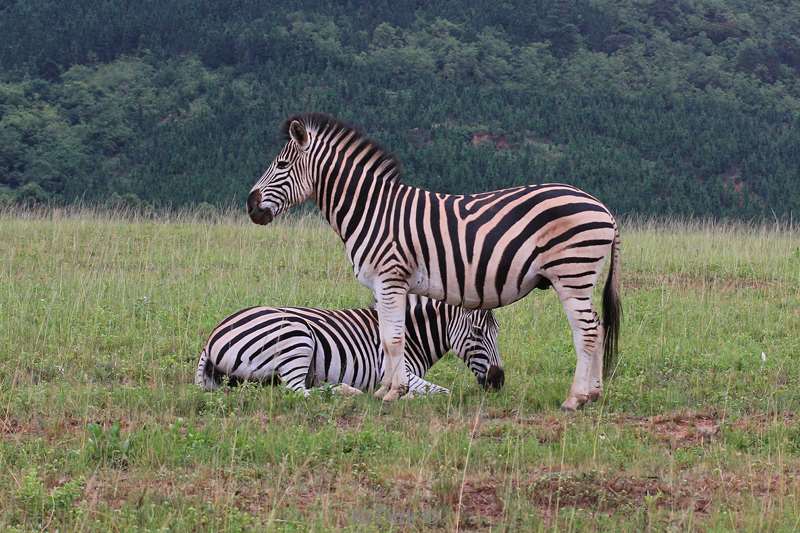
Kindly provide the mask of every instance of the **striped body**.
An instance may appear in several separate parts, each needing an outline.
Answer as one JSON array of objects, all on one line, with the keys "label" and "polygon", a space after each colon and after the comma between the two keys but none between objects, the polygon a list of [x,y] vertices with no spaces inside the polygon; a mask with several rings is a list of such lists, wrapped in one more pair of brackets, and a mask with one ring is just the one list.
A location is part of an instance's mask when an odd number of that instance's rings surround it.
[{"label": "striped body", "polygon": [[[381,347],[377,312],[372,309],[331,310],[291,307],[254,307],[239,311],[222,321],[211,334],[203,350],[197,372],[196,383],[207,389],[216,388],[222,376],[228,376],[231,380],[267,382],[278,379],[291,389],[306,392],[312,385],[320,383],[343,384],[364,391],[375,389],[384,375],[384,359]],[[406,342],[409,352],[406,361],[411,393],[420,394],[450,391],[422,379],[430,367],[451,349],[467,364],[480,381],[485,381],[490,367],[495,366],[494,374],[502,372],[497,347],[497,327],[490,313],[469,311],[426,298],[411,296],[409,302],[406,324]]]},{"label": "striped body", "polygon": [[[423,295],[468,308],[490,309],[513,303],[537,288],[553,287],[561,300],[571,326],[578,359],[574,383],[564,407],[570,410],[601,393],[604,358],[610,361],[615,351],[620,312],[618,293],[618,232],[615,220],[601,202],[575,187],[561,184],[532,185],[470,195],[451,195],[431,192],[399,182],[399,163],[365,136],[325,115],[302,115],[287,122],[288,143],[252,189],[247,205],[252,221],[264,225],[296,203],[312,197],[325,218],[342,239],[358,280],[375,292],[382,340],[387,356],[387,371],[379,396],[389,392],[392,399],[402,394],[406,383],[400,362],[405,352],[402,331],[406,293]],[[612,259],[604,295],[604,318],[602,324],[592,307],[592,293],[607,257]]]},{"label": "striped body", "polygon": [[399,270],[396,278],[412,292],[468,308],[490,309],[514,303],[539,285],[556,282],[563,289],[580,291],[595,282],[615,238],[616,228],[614,220],[600,202],[574,187],[558,184],[527,186],[474,195],[441,195],[389,181],[386,194],[390,210],[386,219],[411,221],[397,231],[390,243],[368,247],[368,240],[360,240],[335,225],[338,215],[350,202],[345,200],[335,210],[324,196],[321,206],[334,227],[345,239],[348,256],[354,265],[358,279],[371,286],[386,273],[384,262]]}]

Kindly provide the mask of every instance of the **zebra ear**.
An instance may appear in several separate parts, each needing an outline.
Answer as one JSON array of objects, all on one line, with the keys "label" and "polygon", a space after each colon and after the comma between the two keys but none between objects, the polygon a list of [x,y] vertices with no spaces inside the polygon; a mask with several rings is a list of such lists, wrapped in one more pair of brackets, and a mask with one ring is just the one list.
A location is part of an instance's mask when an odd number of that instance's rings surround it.
[{"label": "zebra ear", "polygon": [[480,331],[482,334],[493,326],[497,326],[496,320],[491,310],[483,310],[479,309],[471,312],[472,328],[477,331]]},{"label": "zebra ear", "polygon": [[480,325],[479,314],[479,310],[465,310],[464,315],[471,330],[478,331],[482,329]]},{"label": "zebra ear", "polygon": [[293,120],[289,127],[289,133],[291,138],[300,148],[304,150],[307,148],[309,141],[308,133],[304,125],[297,120]]}]

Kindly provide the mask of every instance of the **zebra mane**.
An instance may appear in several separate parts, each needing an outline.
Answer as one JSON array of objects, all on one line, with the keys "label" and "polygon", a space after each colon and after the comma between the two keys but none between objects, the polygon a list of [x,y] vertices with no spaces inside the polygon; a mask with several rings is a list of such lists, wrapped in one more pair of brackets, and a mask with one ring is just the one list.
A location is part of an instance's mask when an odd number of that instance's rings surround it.
[{"label": "zebra mane", "polygon": [[307,130],[322,131],[352,131],[362,140],[374,147],[380,155],[375,167],[387,161],[386,170],[381,174],[384,180],[400,182],[400,177],[402,173],[402,166],[400,162],[394,155],[368,136],[359,128],[339,120],[328,114],[315,112],[310,112],[291,116],[284,121],[281,128],[282,135],[287,142],[290,138],[289,131],[290,124],[296,120],[305,126]]},{"label": "zebra mane", "polygon": [[487,309],[487,323],[497,330],[498,328],[499,330],[499,323],[496,318],[494,313],[493,310],[489,309],[488,311]]}]

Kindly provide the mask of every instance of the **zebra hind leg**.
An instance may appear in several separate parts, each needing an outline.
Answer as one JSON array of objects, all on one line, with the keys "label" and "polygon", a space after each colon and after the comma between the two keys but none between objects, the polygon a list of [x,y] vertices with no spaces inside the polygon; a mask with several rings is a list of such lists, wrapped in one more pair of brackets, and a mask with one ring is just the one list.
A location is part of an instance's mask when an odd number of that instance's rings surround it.
[{"label": "zebra hind leg", "polygon": [[591,300],[591,290],[579,295],[571,294],[561,298],[572,331],[577,360],[573,382],[568,395],[561,408],[566,411],[575,411],[589,401],[598,399],[602,391],[602,330],[598,317],[593,308]]},{"label": "zebra hind leg", "polygon": [[316,368],[315,345],[312,340],[313,336],[309,335],[307,339],[308,344],[297,346],[289,352],[281,355],[285,359],[277,364],[276,373],[279,379],[285,387],[293,391],[302,393],[304,396],[308,396],[311,390],[317,383]]},{"label": "zebra hind leg", "polygon": [[591,367],[591,380],[589,396],[590,401],[595,402],[601,398],[603,390],[603,359],[604,331],[602,323],[595,312],[596,336],[592,337],[594,348],[594,354]]}]

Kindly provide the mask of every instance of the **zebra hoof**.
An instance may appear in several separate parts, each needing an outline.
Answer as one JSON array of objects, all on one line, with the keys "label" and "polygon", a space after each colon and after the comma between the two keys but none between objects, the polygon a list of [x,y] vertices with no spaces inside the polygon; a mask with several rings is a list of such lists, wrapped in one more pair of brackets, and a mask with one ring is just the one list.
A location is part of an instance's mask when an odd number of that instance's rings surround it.
[{"label": "zebra hoof", "polygon": [[389,387],[385,385],[381,385],[379,389],[374,392],[375,397],[380,399],[384,399],[384,398],[390,390],[390,388]]},{"label": "zebra hoof", "polygon": [[392,388],[387,394],[383,396],[382,400],[385,402],[390,402],[395,401],[407,395],[408,393],[408,386],[399,386],[401,387]]},{"label": "zebra hoof", "polygon": [[561,410],[565,412],[574,412],[581,408],[588,400],[588,396],[582,395],[578,395],[574,396],[570,396],[567,400],[563,402],[561,406]]},{"label": "zebra hoof", "polygon": [[566,401],[561,405],[560,409],[563,413],[564,412],[572,413],[577,411],[577,406],[575,406]]},{"label": "zebra hoof", "polygon": [[347,384],[341,384],[333,390],[338,394],[344,396],[355,396],[360,395],[364,392]]}]

